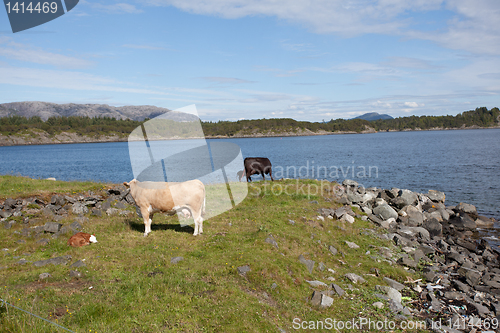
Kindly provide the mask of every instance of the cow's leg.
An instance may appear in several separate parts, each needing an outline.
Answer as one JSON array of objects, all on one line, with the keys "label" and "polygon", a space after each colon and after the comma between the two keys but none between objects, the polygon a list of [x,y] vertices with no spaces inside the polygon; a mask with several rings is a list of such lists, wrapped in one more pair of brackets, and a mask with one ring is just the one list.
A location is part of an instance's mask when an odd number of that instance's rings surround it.
[{"label": "cow's leg", "polygon": [[201,212],[193,212],[193,217],[195,225],[195,229],[193,235],[196,236],[203,233],[203,219],[200,213]]},{"label": "cow's leg", "polygon": [[151,211],[148,207],[141,207],[141,213],[143,217],[145,226],[145,229],[144,236],[147,236],[151,231],[152,216]]},{"label": "cow's leg", "polygon": [[272,181],[274,181],[273,177],[272,176],[272,171],[270,167],[269,170],[269,174],[271,178]]}]

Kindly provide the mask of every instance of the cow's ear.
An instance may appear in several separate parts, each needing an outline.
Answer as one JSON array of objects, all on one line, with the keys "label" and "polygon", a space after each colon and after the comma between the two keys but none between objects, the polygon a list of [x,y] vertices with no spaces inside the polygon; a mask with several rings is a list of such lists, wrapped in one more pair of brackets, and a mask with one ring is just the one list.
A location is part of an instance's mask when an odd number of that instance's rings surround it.
[{"label": "cow's ear", "polygon": [[123,186],[124,184],[127,188],[128,186],[129,188],[130,184],[126,182],[123,182]]}]

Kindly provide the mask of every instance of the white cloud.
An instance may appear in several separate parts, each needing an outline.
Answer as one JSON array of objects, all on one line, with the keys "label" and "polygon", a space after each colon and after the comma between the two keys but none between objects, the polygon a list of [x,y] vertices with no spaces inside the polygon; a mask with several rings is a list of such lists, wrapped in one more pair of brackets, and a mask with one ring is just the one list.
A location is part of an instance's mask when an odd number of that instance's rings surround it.
[{"label": "white cloud", "polygon": [[131,14],[142,13],[143,11],[137,8],[133,5],[126,3],[119,3],[107,5],[91,2],[86,1],[85,3],[90,5],[93,8],[97,10],[112,14]]},{"label": "white cloud", "polygon": [[60,68],[85,68],[91,66],[93,63],[87,60],[55,53],[45,51],[41,49],[18,43],[13,42],[8,38],[2,38],[0,41],[0,56],[19,61],[48,65],[51,65]]},{"label": "white cloud", "polygon": [[404,102],[404,105],[409,107],[414,108],[419,107],[419,104],[415,102]]},{"label": "white cloud", "polygon": [[[500,3],[496,0],[478,0],[473,2],[469,0],[342,0],[313,0],[309,1],[265,0],[248,1],[244,0],[218,0],[214,1],[198,0],[148,0],[144,3],[155,6],[173,6],[181,10],[196,14],[218,16],[229,19],[234,19],[251,16],[269,16],[305,26],[317,33],[329,33],[349,37],[365,34],[387,34],[434,41],[447,48],[464,50],[475,53],[500,54],[500,27],[495,23],[500,15]],[[420,29],[421,26],[429,26],[435,22],[420,21],[412,14],[439,10],[451,12],[455,17],[444,24],[446,28],[438,30]],[[296,44],[290,43],[288,47],[296,51],[301,51],[309,46],[305,44]]]}]

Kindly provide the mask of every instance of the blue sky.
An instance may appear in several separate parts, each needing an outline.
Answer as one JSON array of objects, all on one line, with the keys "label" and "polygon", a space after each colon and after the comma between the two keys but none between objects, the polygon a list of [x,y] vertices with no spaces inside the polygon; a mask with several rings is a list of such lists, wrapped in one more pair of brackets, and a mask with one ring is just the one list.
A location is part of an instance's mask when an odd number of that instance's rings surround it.
[{"label": "blue sky", "polygon": [[13,35],[5,10],[0,7],[0,103],[20,101],[43,101],[57,103],[94,103],[114,105],[152,105],[174,109],[195,103],[202,120],[228,120],[287,117],[299,120],[318,121],[341,118],[347,119],[369,112],[387,113],[394,116],[455,114],[482,106],[500,108],[500,26],[497,22],[500,15],[500,2],[496,0],[452,1],[426,0],[314,0],[310,1],[272,0],[157,0],[99,1],[81,0],[72,11],[46,24]]}]

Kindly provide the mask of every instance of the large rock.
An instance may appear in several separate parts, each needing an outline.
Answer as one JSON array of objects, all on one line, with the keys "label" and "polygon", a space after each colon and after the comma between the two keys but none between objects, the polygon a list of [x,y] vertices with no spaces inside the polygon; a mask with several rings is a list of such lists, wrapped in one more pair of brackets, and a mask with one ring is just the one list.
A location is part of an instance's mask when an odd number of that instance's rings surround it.
[{"label": "large rock", "polygon": [[13,213],[4,210],[0,210],[0,218],[7,218],[13,215],[11,214]]},{"label": "large rock", "polygon": [[325,307],[330,307],[333,303],[333,298],[321,292],[315,291],[314,291],[311,297],[311,304],[324,308]]},{"label": "large rock", "polygon": [[417,194],[409,190],[404,189],[399,192],[399,197],[404,200],[405,204],[406,202],[405,206],[408,205],[413,205],[417,204],[418,200],[418,198]]},{"label": "large rock", "polygon": [[362,201],[364,203],[365,203],[374,199],[377,197],[377,194],[371,191],[367,191],[363,194]]},{"label": "large rock", "polygon": [[88,209],[84,204],[77,202],[74,205],[73,203],[72,210],[73,214],[79,215],[88,213],[89,210]]},{"label": "large rock", "polygon": [[475,206],[470,204],[460,202],[459,205],[456,206],[454,210],[461,213],[465,213],[477,218],[477,211]]},{"label": "large rock", "polygon": [[414,206],[408,205],[403,208],[399,213],[407,218],[406,223],[409,226],[414,227],[418,227],[422,225],[424,220],[424,215],[418,208]]},{"label": "large rock", "polygon": [[44,230],[45,232],[56,233],[61,229],[62,225],[61,223],[53,222],[47,222],[44,226]]},{"label": "large rock", "polygon": [[4,203],[4,206],[7,207],[11,208],[15,208],[16,204],[17,204],[17,200],[11,198],[7,198]]},{"label": "large rock", "polygon": [[58,257],[45,260],[42,260],[34,262],[33,265],[36,267],[41,267],[49,264],[58,265],[66,265],[71,259],[72,258],[71,255],[66,255],[64,256]]},{"label": "large rock", "polygon": [[397,219],[398,217],[398,213],[391,207],[387,204],[383,204],[379,206],[378,206],[373,209],[373,213],[377,216],[384,220],[387,220],[391,218]]},{"label": "large rock", "polygon": [[486,228],[490,228],[494,226],[494,219],[483,216],[479,216],[475,221],[477,227]]},{"label": "large rock", "polygon": [[431,200],[435,202],[439,202],[444,203],[445,201],[445,193],[439,191],[433,190],[429,190],[427,194],[427,197]]},{"label": "large rock", "polygon": [[66,200],[64,196],[58,195],[53,195],[51,198],[51,204],[57,206],[61,206],[61,207],[65,205],[66,204]]},{"label": "large rock", "polygon": [[431,237],[440,236],[442,235],[442,229],[443,231],[442,225],[437,219],[433,218],[432,218],[428,220],[426,220],[423,224],[423,228],[426,229]]},{"label": "large rock", "polygon": [[451,224],[458,230],[475,230],[477,226],[476,223],[468,214],[460,213],[460,216],[456,216],[450,219],[449,222]]},{"label": "large rock", "polygon": [[350,202],[355,203],[359,203],[363,202],[363,196],[360,194],[356,193],[352,191],[348,191],[347,194],[347,198]]},{"label": "large rock", "polygon": [[342,183],[342,185],[346,187],[350,187],[354,188],[358,186],[358,182],[354,181],[355,180],[345,179]]}]

